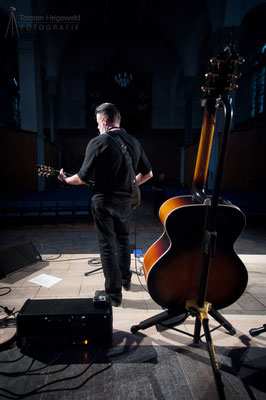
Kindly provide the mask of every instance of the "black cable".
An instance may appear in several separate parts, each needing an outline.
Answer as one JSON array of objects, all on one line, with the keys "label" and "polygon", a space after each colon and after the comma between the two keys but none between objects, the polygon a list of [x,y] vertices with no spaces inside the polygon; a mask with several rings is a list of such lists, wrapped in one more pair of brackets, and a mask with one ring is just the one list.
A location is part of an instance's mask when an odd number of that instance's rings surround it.
[{"label": "black cable", "polygon": [[89,369],[91,365],[90,365],[80,374],[74,377],[68,378],[66,378],[48,383],[35,390],[34,391],[23,394],[17,394],[7,390],[0,387],[0,390],[4,390],[3,391],[8,393],[13,396],[17,396],[16,397],[12,397],[2,394],[0,395],[4,398],[11,399],[22,399],[37,394],[49,393],[53,392],[72,391],[80,389],[82,387],[90,380],[94,377],[110,368],[111,368],[112,364],[109,364],[108,366],[94,373],[86,379],[79,385],[75,387],[59,389],[37,390],[39,389],[50,384],[70,379],[74,379],[79,376],[84,374]]},{"label": "black cable", "polygon": [[53,259],[42,259],[42,261],[46,261],[50,262],[48,261],[59,262],[74,261],[84,260],[85,258],[87,261],[87,257],[77,258],[72,258],[60,260],[57,259],[59,258],[63,255],[61,253],[60,255]]},{"label": "black cable", "polygon": [[88,263],[90,265],[94,265],[92,266],[97,265],[101,265],[101,261],[100,257],[97,257],[93,258],[89,258]]},{"label": "black cable", "polygon": [[36,360],[32,360],[31,364],[26,371],[8,372],[4,372],[0,371],[0,376],[13,377],[17,377],[25,375],[39,375],[52,374],[63,371],[63,370],[67,369],[70,365],[70,364],[65,365],[64,367],[59,370],[55,371],[48,372],[46,373],[36,374],[36,372],[40,371],[50,366],[51,365],[61,357],[63,353],[62,352],[58,355],[51,361],[47,364],[41,367],[34,369],[36,370],[31,370],[31,368],[33,364]]},{"label": "black cable", "polygon": [[88,260],[88,264],[91,265],[95,266],[96,265],[100,265],[100,267],[95,269],[91,271],[86,272],[85,271],[84,276],[88,276],[103,269],[102,266],[100,257],[94,257],[96,258],[91,258]]},{"label": "black cable", "polygon": [[[88,258],[86,257],[78,258],[74,259],[74,258],[59,260],[59,261],[58,260],[62,255],[62,253],[60,253],[56,250],[59,250],[55,247],[54,247],[57,252],[58,255],[56,257],[52,258],[43,258],[43,256],[41,261],[47,261],[47,262],[51,261],[55,262],[61,262],[77,260],[83,260]],[[91,259],[94,260],[98,260],[96,257],[95,259]],[[89,261],[88,262],[89,264]]]},{"label": "black cable", "polygon": [[5,350],[7,349],[16,341],[17,337],[17,333],[15,333],[11,338],[2,343],[0,343],[0,352]]},{"label": "black cable", "polygon": [[[52,258],[44,258],[41,256],[42,257],[41,261],[45,261],[49,262],[50,261],[54,261],[61,257],[62,255],[55,246],[52,246],[57,254],[59,254],[56,257]],[[46,246],[42,244],[40,245],[41,249],[40,253],[42,254],[43,250],[43,247]],[[47,245],[47,247],[52,247],[49,245]]]},{"label": "black cable", "polygon": [[[140,274],[137,269],[137,260],[136,254],[137,246],[137,225],[138,221],[139,213],[138,207],[136,211],[135,226],[134,238],[135,256],[135,268],[139,283],[144,291],[148,293],[149,293],[147,289],[145,288],[140,279],[140,276],[144,276],[143,270],[143,266],[141,269],[142,269],[142,273]],[[138,261],[141,262],[139,259]]]},{"label": "black cable", "polygon": [[[1,319],[0,322],[0,327],[5,326],[3,327],[7,327],[9,320],[10,317],[15,315],[17,312],[14,313],[15,308],[14,307],[11,311],[8,307],[4,307],[0,305],[0,309],[1,307],[5,312],[7,315],[7,316]],[[0,352],[5,350],[9,348],[16,340],[17,336],[17,333],[15,333],[11,338],[2,343],[0,343]],[[10,293],[11,289],[12,288],[7,287],[3,287],[0,289],[8,289],[10,290],[6,293],[4,294]],[[14,320],[11,321],[14,322]]]},{"label": "black cable", "polygon": [[[14,314],[14,312],[13,314],[15,308],[14,307],[11,311],[8,307],[4,306],[4,307],[0,305],[0,309],[1,307],[9,317],[10,316]],[[5,289],[9,290],[5,293],[0,295],[1,296],[7,295],[7,294],[11,292],[11,288],[9,287],[1,287],[0,289]]]},{"label": "black cable", "polygon": [[18,361],[19,361],[25,357],[25,354],[22,354],[20,357],[14,360],[0,360],[0,364],[14,363]]},{"label": "black cable", "polygon": [[[17,337],[17,332],[15,332],[15,334],[9,339],[2,343],[0,343],[0,352],[5,350],[7,349],[16,341]],[[9,321],[10,316],[15,316],[16,313],[13,312],[14,310],[14,308],[12,312],[13,313],[8,313],[8,315],[4,318],[0,320],[0,326],[1,328],[3,324],[5,328],[6,327],[7,327]],[[16,322],[16,319],[12,319],[11,321],[12,323]],[[7,307],[4,307],[0,306],[2,308],[7,309]]]},{"label": "black cable", "polygon": [[103,372],[108,369],[112,366],[112,363],[110,364],[106,367],[101,370],[96,372],[90,376],[83,382],[79,385],[75,387],[69,388],[57,389],[39,390],[50,385],[71,380],[78,378],[88,371],[102,351],[104,347],[104,345],[102,345],[99,350],[95,355],[92,360],[84,370],[80,373],[74,376],[64,378],[55,380],[47,383],[29,392],[21,394],[16,393],[0,387],[0,391],[2,391],[10,395],[11,396],[9,396],[2,394],[1,395],[2,397],[10,399],[16,399],[28,397],[33,395],[38,394],[53,392],[78,390],[79,389],[86,383],[95,376],[102,372]]},{"label": "black cable", "polygon": [[[62,253],[58,253],[60,254],[54,258],[48,258],[50,259],[46,258],[45,259],[42,255],[42,260],[39,261],[44,261],[45,263],[45,261],[49,262],[50,261],[54,261],[58,259],[62,256]],[[66,261],[68,260],[64,260],[62,261]]]},{"label": "black cable", "polygon": [[4,307],[0,305],[0,309],[1,307],[5,312],[5,313],[9,315],[7,316],[13,315],[14,309],[15,309],[14,307],[11,311],[8,307],[4,306]]},{"label": "black cable", "polygon": [[10,316],[14,315],[15,317],[15,313],[11,313],[13,314],[8,315],[5,317],[1,319],[0,320],[0,327],[5,326],[3,327],[7,327],[7,326],[12,324],[16,324],[16,318],[12,318],[11,320]]},{"label": "black cable", "polygon": [[0,294],[0,296],[3,296],[11,292],[11,288],[9,287],[0,287],[0,291],[1,290],[5,289],[8,290],[6,293],[2,294]]}]

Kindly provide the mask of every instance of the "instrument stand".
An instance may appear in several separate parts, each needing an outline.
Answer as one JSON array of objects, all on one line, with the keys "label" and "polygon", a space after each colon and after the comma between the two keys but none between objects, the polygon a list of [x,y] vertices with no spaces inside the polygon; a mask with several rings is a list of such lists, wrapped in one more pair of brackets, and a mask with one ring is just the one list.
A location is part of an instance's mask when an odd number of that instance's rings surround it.
[{"label": "instrument stand", "polygon": [[135,333],[141,329],[145,329],[155,325],[159,331],[171,328],[175,325],[182,323],[187,318],[189,314],[196,317],[194,331],[194,335],[191,335],[186,332],[176,329],[175,330],[193,337],[195,344],[199,344],[201,338],[200,334],[201,326],[203,326],[204,334],[213,372],[218,395],[220,400],[225,399],[224,386],[222,381],[209,328],[209,322],[208,313],[217,321],[221,324],[217,329],[223,325],[232,335],[237,332],[230,323],[217,311],[211,308],[211,304],[205,301],[207,288],[209,270],[211,258],[215,257],[215,252],[217,236],[217,232],[215,231],[220,189],[228,137],[230,131],[232,115],[231,102],[227,94],[220,97],[217,102],[218,106],[224,108],[225,122],[223,137],[219,160],[216,171],[215,183],[211,200],[211,205],[206,205],[206,214],[203,243],[202,270],[199,289],[197,302],[189,300],[187,300],[185,305],[180,306],[175,309],[167,310],[136,325],[131,327],[131,332]]},{"label": "instrument stand", "polygon": [[262,327],[250,329],[249,332],[252,337],[254,337],[260,335],[262,333],[266,332],[266,325],[265,323]]}]

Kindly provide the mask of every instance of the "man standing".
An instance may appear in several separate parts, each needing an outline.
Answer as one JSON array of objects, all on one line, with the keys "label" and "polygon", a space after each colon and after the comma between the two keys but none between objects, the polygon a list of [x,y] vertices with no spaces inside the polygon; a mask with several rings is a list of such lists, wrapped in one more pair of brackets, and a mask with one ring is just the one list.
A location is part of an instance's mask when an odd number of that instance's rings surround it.
[{"label": "man standing", "polygon": [[124,143],[132,161],[133,170],[137,172],[136,181],[139,186],[153,176],[151,166],[139,142],[120,127],[121,118],[120,113],[116,106],[111,103],[104,103],[95,109],[95,113],[100,135],[92,139],[87,147],[83,163],[79,172],[71,177],[66,177],[62,168],[57,179],[68,184],[77,185],[84,184],[90,180],[95,180],[94,193],[92,199],[92,208],[100,250],[101,261],[105,278],[105,292],[109,295],[114,306],[120,306],[122,299],[122,285],[125,290],[130,290],[131,275],[130,268],[130,258],[129,237],[131,206],[132,182],[132,172],[127,160],[113,137],[118,136]]}]

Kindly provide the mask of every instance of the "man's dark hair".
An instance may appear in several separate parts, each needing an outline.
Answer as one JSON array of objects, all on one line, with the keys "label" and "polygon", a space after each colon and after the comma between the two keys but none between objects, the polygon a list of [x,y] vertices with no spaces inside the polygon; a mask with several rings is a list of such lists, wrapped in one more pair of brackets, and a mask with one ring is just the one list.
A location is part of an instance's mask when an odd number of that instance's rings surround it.
[{"label": "man's dark hair", "polygon": [[119,111],[117,107],[114,104],[110,103],[103,103],[97,107],[95,111],[95,115],[100,114],[108,119],[109,122],[112,123],[117,119],[121,120],[121,116]]}]

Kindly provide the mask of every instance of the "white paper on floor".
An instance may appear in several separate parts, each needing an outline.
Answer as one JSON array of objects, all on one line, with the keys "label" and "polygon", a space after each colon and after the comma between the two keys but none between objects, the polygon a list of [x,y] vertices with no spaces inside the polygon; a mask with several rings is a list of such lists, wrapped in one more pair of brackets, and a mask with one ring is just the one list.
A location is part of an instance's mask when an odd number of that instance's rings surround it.
[{"label": "white paper on floor", "polygon": [[44,274],[42,274],[28,281],[45,287],[48,288],[52,286],[62,280],[62,278],[58,278],[50,275]]}]

